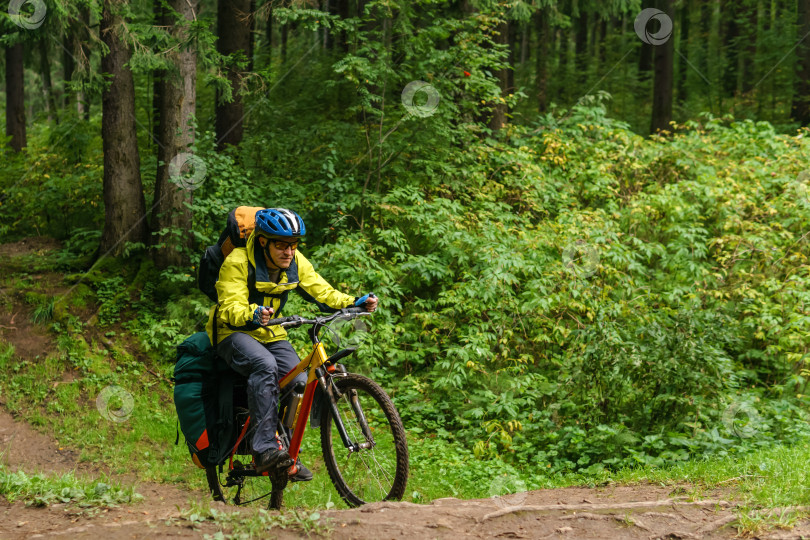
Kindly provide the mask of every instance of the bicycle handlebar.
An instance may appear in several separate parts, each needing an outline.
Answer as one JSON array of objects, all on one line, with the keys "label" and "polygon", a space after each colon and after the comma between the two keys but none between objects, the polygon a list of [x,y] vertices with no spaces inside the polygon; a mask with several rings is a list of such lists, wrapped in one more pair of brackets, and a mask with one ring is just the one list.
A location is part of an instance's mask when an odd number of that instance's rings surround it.
[{"label": "bicycle handlebar", "polygon": [[314,325],[323,325],[337,318],[351,318],[356,315],[369,315],[371,314],[360,307],[344,308],[329,316],[321,317],[317,317],[314,319],[308,319],[298,316],[291,316],[278,318],[269,320],[266,326],[271,326],[278,325],[284,328],[295,327],[307,324]]}]

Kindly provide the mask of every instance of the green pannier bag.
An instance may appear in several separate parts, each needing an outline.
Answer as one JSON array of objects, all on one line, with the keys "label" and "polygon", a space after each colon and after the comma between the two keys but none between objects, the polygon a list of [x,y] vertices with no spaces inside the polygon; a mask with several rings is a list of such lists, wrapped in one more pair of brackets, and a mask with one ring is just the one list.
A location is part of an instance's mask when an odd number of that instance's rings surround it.
[{"label": "green pannier bag", "polygon": [[198,332],[184,340],[177,348],[177,358],[174,373],[174,400],[180,426],[194,463],[201,468],[222,463],[229,453],[235,440],[235,432],[233,422],[233,387],[236,374],[216,354],[206,332]]}]

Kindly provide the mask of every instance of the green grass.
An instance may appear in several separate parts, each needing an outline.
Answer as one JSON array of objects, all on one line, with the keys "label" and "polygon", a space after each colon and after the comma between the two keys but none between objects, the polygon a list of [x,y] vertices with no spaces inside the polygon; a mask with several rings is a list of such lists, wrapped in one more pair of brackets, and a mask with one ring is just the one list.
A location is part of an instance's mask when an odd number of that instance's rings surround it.
[{"label": "green grass", "polygon": [[142,500],[142,496],[136,492],[132,486],[124,487],[107,479],[95,480],[78,478],[71,473],[57,476],[39,474],[29,475],[22,471],[10,472],[0,465],[0,495],[10,502],[22,500],[28,505],[39,506],[47,506],[58,503],[72,503],[82,507],[111,507],[121,504],[133,503]]},{"label": "green grass", "polygon": [[[109,466],[114,474],[136,473],[145,481],[169,482],[200,489],[205,486],[203,474],[189,474],[190,470],[199,471],[191,463],[188,452],[183,444],[175,446],[176,422],[169,384],[146,371],[132,359],[128,365],[111,367],[110,358],[82,349],[63,352],[62,356],[52,355],[43,361],[33,363],[16,359],[12,345],[5,345],[0,350],[0,391],[7,409],[28,419],[34,418],[44,431],[54,436],[60,446],[80,449],[80,461],[101,462]],[[135,403],[131,415],[121,423],[105,419],[99,411],[96,400],[103,388],[112,385],[120,386],[132,395]],[[62,382],[62,374],[72,368],[80,373],[78,380]]]}]

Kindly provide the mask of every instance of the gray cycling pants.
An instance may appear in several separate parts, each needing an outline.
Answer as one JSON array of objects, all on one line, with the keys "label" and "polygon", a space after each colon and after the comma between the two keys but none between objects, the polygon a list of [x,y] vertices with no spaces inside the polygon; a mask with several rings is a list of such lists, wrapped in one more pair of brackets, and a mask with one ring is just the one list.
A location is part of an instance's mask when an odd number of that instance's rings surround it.
[{"label": "gray cycling pants", "polygon": [[[255,453],[262,453],[275,444],[275,437],[278,424],[279,392],[278,382],[300,362],[300,358],[289,342],[285,340],[268,343],[262,343],[247,334],[236,332],[223,339],[217,346],[217,352],[231,368],[247,378],[248,405],[253,423],[256,427],[252,442],[252,448]],[[293,385],[300,381],[306,382],[306,373],[297,376]]]}]

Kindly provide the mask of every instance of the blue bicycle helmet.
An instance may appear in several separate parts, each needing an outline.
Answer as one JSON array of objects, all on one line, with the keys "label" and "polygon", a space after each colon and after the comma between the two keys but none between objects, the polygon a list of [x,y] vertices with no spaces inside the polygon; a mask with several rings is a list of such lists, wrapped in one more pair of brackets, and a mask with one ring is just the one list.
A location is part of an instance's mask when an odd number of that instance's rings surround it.
[{"label": "blue bicycle helmet", "polygon": [[281,208],[269,208],[258,211],[255,216],[256,226],[257,231],[262,234],[271,237],[294,238],[303,237],[306,233],[305,225],[301,217],[296,213],[290,210]]}]

